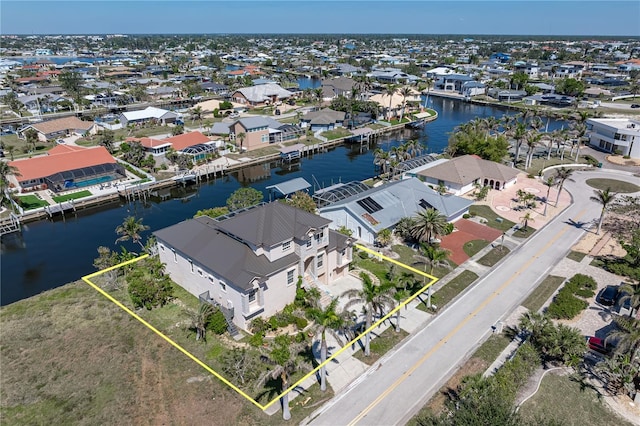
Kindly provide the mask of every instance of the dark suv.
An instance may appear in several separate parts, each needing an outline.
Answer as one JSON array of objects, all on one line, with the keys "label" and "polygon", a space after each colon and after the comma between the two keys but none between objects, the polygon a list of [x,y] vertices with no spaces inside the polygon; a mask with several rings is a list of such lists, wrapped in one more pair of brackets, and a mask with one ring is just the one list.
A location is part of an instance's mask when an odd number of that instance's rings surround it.
[{"label": "dark suv", "polygon": [[607,306],[612,306],[616,303],[618,295],[618,286],[608,285],[601,293],[599,298],[600,304]]}]

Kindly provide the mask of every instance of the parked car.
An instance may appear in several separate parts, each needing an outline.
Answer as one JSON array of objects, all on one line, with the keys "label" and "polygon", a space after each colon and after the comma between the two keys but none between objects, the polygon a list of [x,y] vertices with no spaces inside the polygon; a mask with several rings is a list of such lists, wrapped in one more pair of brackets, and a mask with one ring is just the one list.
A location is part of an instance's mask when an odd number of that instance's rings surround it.
[{"label": "parked car", "polygon": [[587,339],[587,344],[589,349],[604,355],[610,355],[614,351],[615,347],[612,343],[607,342],[603,339],[593,336],[588,336]]},{"label": "parked car", "polygon": [[599,298],[599,302],[603,305],[608,306],[612,306],[616,303],[618,296],[618,286],[608,285],[600,294]]},{"label": "parked car", "polygon": [[635,109],[636,108],[640,108],[640,104],[631,104],[631,105],[630,107]]}]

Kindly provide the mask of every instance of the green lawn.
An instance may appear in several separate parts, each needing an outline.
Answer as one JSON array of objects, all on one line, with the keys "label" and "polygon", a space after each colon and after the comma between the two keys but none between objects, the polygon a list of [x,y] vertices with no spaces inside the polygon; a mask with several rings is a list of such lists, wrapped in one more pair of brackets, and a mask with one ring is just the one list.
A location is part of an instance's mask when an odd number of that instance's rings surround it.
[{"label": "green lawn", "polygon": [[632,183],[614,179],[595,178],[593,179],[589,179],[585,182],[590,186],[598,190],[606,190],[607,188],[611,191],[617,193],[632,193],[640,191],[640,187]]},{"label": "green lawn", "polygon": [[59,203],[74,199],[83,198],[92,195],[92,193],[88,190],[85,190],[77,192],[63,195],[59,196],[53,197],[53,200],[57,203]]},{"label": "green lawn", "polygon": [[[471,271],[465,270],[450,281],[432,295],[432,304],[436,305],[439,308],[443,307],[452,300],[471,284],[478,279],[478,275]],[[427,307],[425,303],[420,303],[417,308],[426,312],[432,312],[432,310]],[[426,301],[426,295],[422,295],[422,299]]]},{"label": "green lawn", "polygon": [[527,298],[521,305],[533,312],[537,312],[543,305],[554,293],[565,279],[563,277],[548,275]]},{"label": "green lawn", "polygon": [[533,420],[537,418],[553,419],[555,424],[578,425],[584,426],[629,425],[629,423],[619,417],[605,405],[596,391],[590,388],[584,388],[577,382],[566,376],[561,376],[551,373],[546,375],[542,381],[539,391],[530,399],[521,406],[519,413],[526,419]]},{"label": "green lawn", "polygon": [[473,356],[481,359],[489,364],[493,363],[506,347],[507,347],[511,340],[503,334],[492,334],[475,352]]},{"label": "green lawn", "polygon": [[520,228],[513,233],[513,236],[517,238],[527,238],[533,234],[533,233],[537,230],[529,225],[528,225],[526,230],[522,228]]},{"label": "green lawn", "polygon": [[577,262],[581,262],[587,254],[581,252],[571,250],[566,257]]},{"label": "green lawn", "polygon": [[504,232],[512,228],[516,224],[496,214],[489,206],[483,205],[472,205],[469,210],[470,214],[482,217],[487,219],[487,226],[500,230]]},{"label": "green lawn", "polygon": [[472,257],[488,245],[489,243],[488,241],[479,239],[480,240],[472,240],[465,243],[463,247],[464,252],[470,257]]},{"label": "green lawn", "polygon": [[486,266],[491,267],[498,263],[500,260],[510,252],[510,250],[504,246],[497,246],[479,260],[478,263]]},{"label": "green lawn", "polygon": [[333,140],[345,137],[351,136],[352,134],[351,132],[344,128],[337,128],[337,129],[326,131],[322,133],[321,134],[321,135],[329,140]]},{"label": "green lawn", "polygon": [[29,210],[42,207],[48,206],[50,204],[46,201],[41,199],[34,195],[27,195],[23,196],[18,196],[17,198],[19,203],[24,210]]},{"label": "green lawn", "polygon": [[[402,329],[398,332],[395,331],[395,314],[392,319],[392,325],[370,341],[370,349],[371,353],[368,357],[364,356],[364,348],[353,355],[353,356],[366,364],[371,365],[374,363],[407,336],[409,334]],[[377,333],[375,328],[372,333]],[[362,344],[364,344],[364,335]],[[356,342],[356,346],[360,343]]]}]

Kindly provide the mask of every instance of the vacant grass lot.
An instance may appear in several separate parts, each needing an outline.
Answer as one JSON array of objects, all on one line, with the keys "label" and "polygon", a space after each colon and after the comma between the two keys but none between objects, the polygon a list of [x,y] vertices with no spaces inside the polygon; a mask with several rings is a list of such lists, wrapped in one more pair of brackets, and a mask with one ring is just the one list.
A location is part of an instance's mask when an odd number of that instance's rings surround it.
[{"label": "vacant grass lot", "polygon": [[533,312],[537,312],[544,304],[555,292],[566,278],[556,276],[548,275],[528,297],[521,305]]},{"label": "vacant grass lot", "polygon": [[344,128],[337,128],[337,129],[326,131],[322,133],[321,134],[321,135],[329,140],[332,140],[350,136],[353,134],[351,132]]},{"label": "vacant grass lot", "polygon": [[[3,424],[84,424],[88,425],[155,424],[207,424],[282,425],[281,413],[269,416],[230,389],[130,316],[82,282],[75,282],[19,302],[0,308],[0,352],[2,363],[0,408]],[[323,401],[332,396],[331,391],[321,394],[316,385],[307,394],[292,401],[293,424],[297,424]],[[308,395],[311,399],[303,406]]]},{"label": "vacant grass lot", "polygon": [[586,180],[586,184],[595,189],[600,190],[604,190],[608,189],[612,192],[619,193],[632,193],[640,191],[640,187],[634,184],[614,179],[595,178]]},{"label": "vacant grass lot", "polygon": [[629,423],[620,418],[603,403],[597,392],[592,389],[581,387],[580,383],[573,381],[570,377],[553,374],[547,374],[543,379],[538,393],[522,405],[519,411],[524,418],[533,420],[537,417],[544,418],[553,418],[556,424],[590,426],[621,425],[629,425]]}]

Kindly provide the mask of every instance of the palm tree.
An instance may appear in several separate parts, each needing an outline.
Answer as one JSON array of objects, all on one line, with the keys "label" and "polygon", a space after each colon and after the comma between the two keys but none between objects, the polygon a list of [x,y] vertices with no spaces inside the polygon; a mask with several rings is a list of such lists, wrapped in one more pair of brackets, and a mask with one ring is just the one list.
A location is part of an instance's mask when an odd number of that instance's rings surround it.
[{"label": "palm tree", "polygon": [[513,136],[515,140],[514,164],[516,168],[519,158],[519,154],[521,145],[527,133],[526,125],[522,122],[518,121],[513,131]]},{"label": "palm tree", "polygon": [[387,152],[378,147],[374,152],[374,164],[380,168],[381,174],[385,174],[388,173],[389,163],[390,154]]},{"label": "palm tree", "polygon": [[214,309],[212,305],[208,303],[201,303],[197,311],[191,311],[190,313],[192,324],[192,328],[196,329],[196,341],[203,340],[201,341],[206,341],[206,329],[209,319],[214,312]]},{"label": "palm tree", "polygon": [[[408,297],[409,293],[405,290],[397,290],[393,295],[393,297],[396,302],[398,306]],[[396,332],[400,332],[400,327],[401,309],[396,310],[396,317],[395,330]]]},{"label": "palm tree", "polygon": [[555,203],[556,207],[557,207],[559,200],[559,198],[563,188],[564,182],[572,175],[573,171],[572,169],[568,169],[564,167],[560,167],[559,169],[556,169],[556,176],[555,176],[559,184],[559,187],[556,201]]},{"label": "palm tree", "polygon": [[8,186],[8,176],[11,175],[18,177],[21,176],[17,167],[10,165],[5,161],[0,161],[0,194],[4,194],[6,189]]},{"label": "palm tree", "polygon": [[389,96],[389,103],[388,114],[387,118],[390,122],[391,118],[391,114],[393,97],[396,92],[396,86],[392,84],[388,84],[384,90],[383,95],[388,96]]},{"label": "palm tree", "polygon": [[[274,345],[268,355],[262,355],[273,364],[272,368],[264,372],[259,378],[257,384],[264,384],[270,379],[276,380],[280,379],[281,392],[287,390],[289,386],[289,375],[300,369],[308,366],[298,360],[298,355],[303,348],[304,343],[294,343],[287,334],[277,336],[274,340]],[[284,420],[290,420],[291,416],[289,404],[289,393],[285,393],[281,398]]]},{"label": "palm tree", "polygon": [[543,215],[546,216],[548,204],[549,204],[549,199],[550,191],[552,187],[556,186],[557,182],[556,178],[552,176],[551,176],[544,180],[543,183],[546,187],[547,185],[547,193],[545,199],[545,205]]},{"label": "palm tree", "polygon": [[[393,308],[394,304],[394,300],[392,296],[395,292],[395,288],[391,282],[382,283],[377,285],[373,283],[373,281],[369,273],[363,271],[359,274],[362,281],[362,289],[351,289],[344,292],[341,296],[349,299],[344,308],[345,310],[349,310],[352,306],[362,304],[365,312],[365,331],[371,327],[374,313],[378,313],[380,316],[384,316],[385,308]],[[370,331],[365,334],[365,347],[364,356],[370,356]]]},{"label": "palm tree", "polygon": [[604,190],[594,190],[595,195],[590,197],[590,200],[599,203],[602,207],[597,230],[596,234],[599,235],[600,233],[605,214],[608,207],[615,199],[618,193],[611,192],[609,187]]},{"label": "palm tree", "polygon": [[531,165],[535,148],[538,144],[542,136],[543,135],[536,131],[532,131],[527,133],[526,138],[525,138],[528,149],[526,156],[525,163],[525,170],[527,170]]},{"label": "palm tree", "polygon": [[[316,330],[321,334],[321,347],[320,351],[321,363],[322,364],[326,361],[328,349],[326,339],[326,332],[328,332],[342,345],[341,339],[338,335],[335,330],[341,329],[345,322],[343,316],[339,314],[336,310],[338,303],[338,299],[334,297],[327,307],[323,309],[319,306],[314,307],[308,311],[309,316],[316,322]],[[321,381],[320,385],[321,391],[326,391],[326,365],[320,368],[320,375]]]},{"label": "palm tree", "polygon": [[434,236],[443,234],[447,223],[446,217],[437,210],[433,208],[428,208],[417,213],[414,217],[415,224],[411,230],[411,236],[420,241],[425,241],[431,245],[433,235]]},{"label": "palm tree", "polygon": [[142,237],[141,237],[140,233],[149,229],[149,226],[143,225],[142,222],[143,218],[137,219],[133,216],[129,216],[124,219],[123,223],[116,228],[116,232],[120,237],[116,239],[116,243],[122,241],[126,241],[130,240],[140,245],[143,250],[144,246],[141,241]]},{"label": "palm tree", "polygon": [[616,342],[616,352],[623,353],[629,353],[635,356],[639,356],[640,346],[640,320],[630,317],[614,315],[614,322],[617,328],[617,329],[609,334],[605,340]]},{"label": "palm tree", "polygon": [[403,100],[402,109],[400,121],[402,122],[405,113],[406,103],[406,98],[412,95],[412,89],[407,86],[405,86],[400,89],[398,93],[403,97]]},{"label": "palm tree", "polygon": [[240,150],[242,153],[243,147],[243,143],[246,137],[246,134],[243,132],[239,132],[238,134],[237,132],[236,138],[240,140]]},{"label": "palm tree", "polygon": [[640,283],[633,284],[625,283],[620,286],[619,291],[620,296],[619,303],[622,305],[628,301],[630,305],[631,309],[630,315],[634,309],[640,308]]},{"label": "palm tree", "polygon": [[433,81],[431,78],[427,78],[425,81],[425,82],[427,86],[426,91],[427,89],[427,94],[425,100],[425,108],[428,108],[428,104],[430,91]]},{"label": "palm tree", "polygon": [[523,216],[519,218],[522,220],[523,226],[524,231],[527,231],[529,222],[534,222],[535,220],[532,216],[530,212],[528,212]]},{"label": "palm tree", "polygon": [[204,111],[203,111],[202,107],[198,106],[195,106],[192,110],[191,108],[192,123],[196,121],[197,120],[201,123],[202,116]]},{"label": "palm tree", "polygon": [[317,99],[318,103],[318,110],[320,110],[322,106],[323,95],[322,88],[315,88],[313,92],[316,99]]},{"label": "palm tree", "polygon": [[443,267],[448,269],[452,269],[448,259],[450,251],[422,243],[420,246],[420,254],[414,255],[414,264],[420,264],[429,265],[430,269],[428,274],[433,275],[434,268],[439,267]]}]

